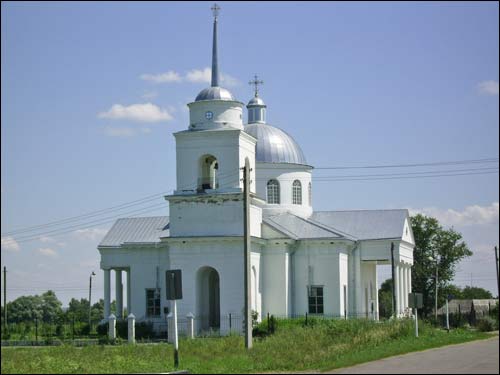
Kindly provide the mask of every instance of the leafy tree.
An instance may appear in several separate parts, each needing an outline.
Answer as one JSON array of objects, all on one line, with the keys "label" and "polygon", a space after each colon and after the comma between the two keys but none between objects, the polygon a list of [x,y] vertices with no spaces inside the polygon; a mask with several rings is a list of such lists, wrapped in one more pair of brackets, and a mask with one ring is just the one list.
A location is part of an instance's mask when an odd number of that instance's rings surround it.
[{"label": "leafy tree", "polygon": [[494,297],[493,296],[489,291],[479,287],[473,287],[467,286],[463,288],[462,293],[462,299],[491,299]]},{"label": "leafy tree", "polygon": [[49,291],[41,295],[29,296],[22,296],[7,304],[8,314],[7,318],[9,323],[31,322],[35,320],[35,317],[44,322],[55,322],[58,318],[62,316],[62,303],[57,298],[54,292],[49,290]]},{"label": "leafy tree", "polygon": [[[445,286],[453,279],[455,272],[456,265],[463,259],[473,254],[462,240],[462,235],[451,228],[447,230],[443,229],[437,219],[419,214],[411,218],[412,228],[415,240],[414,259],[414,265],[412,271],[412,287],[413,291],[422,293],[424,305],[422,311],[424,316],[428,316],[434,308],[434,292],[436,284],[435,275],[437,262],[438,275],[438,306],[442,305],[446,297],[442,291]],[[429,258],[439,259],[438,262]]]},{"label": "leafy tree", "polygon": [[392,279],[386,279],[382,284],[378,292],[379,300],[379,316],[382,318],[389,318],[392,316],[393,308],[393,302],[392,295],[393,297],[392,288]]}]

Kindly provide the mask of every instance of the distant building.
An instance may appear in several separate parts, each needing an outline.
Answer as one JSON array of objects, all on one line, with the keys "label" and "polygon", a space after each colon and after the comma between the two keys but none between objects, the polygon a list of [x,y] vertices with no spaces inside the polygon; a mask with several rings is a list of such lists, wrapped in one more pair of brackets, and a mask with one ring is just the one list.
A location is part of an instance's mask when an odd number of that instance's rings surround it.
[{"label": "distant building", "polygon": [[[184,298],[177,304],[180,316],[192,313],[198,318],[198,330],[214,328],[227,329],[221,326],[221,320],[230,314],[241,317],[244,305],[243,268],[243,186],[241,169],[248,158],[251,169],[251,307],[262,317],[268,313],[281,316],[309,313],[319,315],[378,318],[377,265],[391,263],[391,243],[395,244],[396,308],[401,315],[407,311],[411,280],[414,242],[408,210],[313,211],[312,166],[308,164],[299,144],[286,132],[266,122],[267,107],[256,88],[262,82],[255,79],[255,94],[247,105],[248,123],[243,123],[244,104],[236,99],[227,89],[220,87],[217,54],[217,15],[213,27],[212,86],[201,91],[193,102],[189,103],[190,119],[188,129],[175,133],[177,158],[177,189],[166,198],[170,205],[170,217],[150,217],[124,218],[117,220],[98,246],[104,278],[104,318],[110,314],[110,272],[115,271],[117,311],[119,318],[123,309],[122,271],[126,272],[128,288],[126,295],[128,310],[140,320],[164,321],[169,307],[165,292],[165,270],[181,268]],[[343,199],[332,192],[331,199]]]},{"label": "distant building", "polygon": [[[450,314],[472,314],[476,318],[478,318],[489,315],[491,310],[497,305],[499,299],[454,299],[449,301],[448,306],[448,310]],[[442,315],[446,314],[446,307],[444,306],[438,309],[438,315]]]}]

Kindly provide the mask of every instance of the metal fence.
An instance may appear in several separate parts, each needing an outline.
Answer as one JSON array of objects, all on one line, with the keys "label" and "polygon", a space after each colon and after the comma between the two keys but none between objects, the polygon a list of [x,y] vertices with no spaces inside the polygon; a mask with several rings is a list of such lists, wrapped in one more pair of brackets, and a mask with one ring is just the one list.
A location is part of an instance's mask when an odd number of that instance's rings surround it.
[{"label": "metal fence", "polygon": [[[101,328],[101,336],[96,332],[97,322],[93,324],[91,333],[88,332],[88,324],[81,322],[70,321],[65,319],[53,322],[42,322],[38,321],[18,323],[10,323],[6,328],[2,327],[2,346],[23,345],[29,346],[38,345],[57,345],[70,343],[80,346],[97,344],[100,337],[105,337],[108,331],[107,327]],[[215,337],[231,335],[243,335],[245,324],[243,315],[230,313],[216,318],[205,316],[195,316],[193,319],[194,337]],[[376,315],[369,313],[350,313],[347,317],[342,314],[335,315],[323,314],[310,314],[306,312],[302,314],[281,315],[277,314],[268,314],[262,317],[254,317],[252,324],[254,329],[258,325],[269,330],[272,322],[278,323],[283,320],[296,320],[305,325],[312,324],[317,320],[348,319],[363,319],[376,320]],[[136,337],[138,342],[160,342],[168,340],[169,325],[173,324],[166,317],[154,319],[143,318],[136,321]],[[190,319],[184,316],[178,316],[178,330],[180,338],[188,336],[190,331]],[[127,340],[127,319],[117,320],[117,337]]]}]

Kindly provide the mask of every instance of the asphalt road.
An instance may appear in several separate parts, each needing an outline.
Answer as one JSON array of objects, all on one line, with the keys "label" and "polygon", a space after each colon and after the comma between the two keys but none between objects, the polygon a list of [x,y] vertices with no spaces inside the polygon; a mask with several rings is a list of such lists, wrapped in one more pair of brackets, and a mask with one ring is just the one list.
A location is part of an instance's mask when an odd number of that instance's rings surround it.
[{"label": "asphalt road", "polygon": [[499,374],[499,337],[496,336],[490,339],[476,341],[464,344],[455,345],[392,357],[346,368],[340,369],[325,373],[340,374],[375,374],[379,373],[392,374],[423,374],[421,373],[433,374]]}]

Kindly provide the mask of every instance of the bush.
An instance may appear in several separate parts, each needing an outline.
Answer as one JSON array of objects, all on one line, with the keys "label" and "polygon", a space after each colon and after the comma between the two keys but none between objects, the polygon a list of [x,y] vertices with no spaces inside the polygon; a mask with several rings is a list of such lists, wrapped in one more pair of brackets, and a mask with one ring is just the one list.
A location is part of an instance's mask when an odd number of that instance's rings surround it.
[{"label": "bush", "polygon": [[137,323],[136,321],[135,328],[135,335],[137,340],[147,338],[149,339],[154,337],[155,335],[153,329],[153,324],[150,322],[141,322]]},{"label": "bush", "polygon": [[126,339],[128,338],[128,321],[126,320],[118,320],[116,323],[116,327],[117,337],[120,337]]},{"label": "bush", "polygon": [[107,337],[109,329],[109,325],[108,322],[104,322],[106,323],[100,323],[96,328],[97,334],[100,336],[105,336]]},{"label": "bush", "polygon": [[486,332],[493,331],[495,328],[495,321],[489,317],[485,317],[477,321],[477,329],[481,332]]}]

